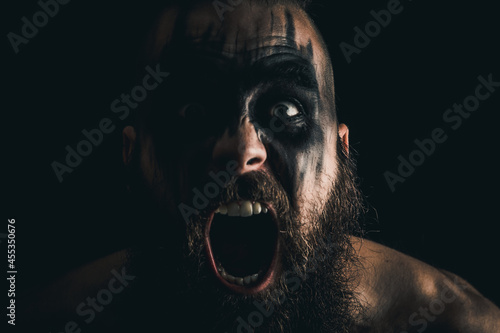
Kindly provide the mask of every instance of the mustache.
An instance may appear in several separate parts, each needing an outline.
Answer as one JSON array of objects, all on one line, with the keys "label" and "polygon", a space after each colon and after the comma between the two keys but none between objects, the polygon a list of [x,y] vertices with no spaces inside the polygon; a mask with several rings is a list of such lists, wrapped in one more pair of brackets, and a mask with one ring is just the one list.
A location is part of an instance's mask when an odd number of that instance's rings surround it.
[{"label": "mustache", "polygon": [[[263,171],[253,171],[240,175],[236,175],[231,177],[218,192],[218,195],[211,200],[206,196],[206,208],[200,211],[200,215],[205,216],[211,213],[221,205],[231,202],[240,202],[246,200],[256,202],[265,202],[270,204],[276,212],[279,217],[291,210],[291,199],[280,183],[271,175],[267,172]],[[200,197],[201,191],[194,190],[195,195],[191,197],[193,204],[196,200],[196,196]],[[210,183],[205,183],[205,190]]]}]

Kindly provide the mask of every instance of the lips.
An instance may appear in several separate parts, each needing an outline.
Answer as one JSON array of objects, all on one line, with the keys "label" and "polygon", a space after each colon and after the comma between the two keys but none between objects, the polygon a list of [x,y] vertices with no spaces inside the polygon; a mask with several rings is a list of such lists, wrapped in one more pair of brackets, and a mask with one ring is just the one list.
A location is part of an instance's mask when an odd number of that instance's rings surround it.
[{"label": "lips", "polygon": [[276,215],[271,205],[265,202],[251,201],[241,201],[237,202],[229,202],[221,205],[213,213],[206,226],[205,239],[208,258],[211,268],[215,275],[222,284],[234,292],[246,294],[252,294],[261,291],[270,285],[275,275],[278,249],[278,231]]}]

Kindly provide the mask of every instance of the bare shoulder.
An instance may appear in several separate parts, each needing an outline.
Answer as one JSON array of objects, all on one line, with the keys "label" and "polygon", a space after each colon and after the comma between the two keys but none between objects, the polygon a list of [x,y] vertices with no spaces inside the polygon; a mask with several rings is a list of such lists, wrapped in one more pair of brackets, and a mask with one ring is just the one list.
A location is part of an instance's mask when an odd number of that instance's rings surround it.
[{"label": "bare shoulder", "polygon": [[[435,268],[416,259],[377,243],[353,237],[353,245],[359,256],[359,268],[357,275],[355,292],[364,309],[363,314],[359,316],[358,322],[359,328],[377,332],[420,332],[426,331],[449,332],[500,333],[500,309],[479,293],[476,289],[463,279],[449,272]],[[375,327],[375,330],[368,329]]]},{"label": "bare shoulder", "polygon": [[[122,250],[98,259],[71,271],[35,293],[24,296],[22,304],[25,304],[20,310],[25,318],[29,318],[33,322],[44,322],[49,318],[55,321],[61,318],[67,318],[75,314],[79,306],[85,302],[89,295],[97,295],[100,290],[109,290],[111,294],[123,288],[133,281],[133,277],[129,276],[126,271],[128,255],[128,250]],[[86,310],[82,307],[82,311]]]}]

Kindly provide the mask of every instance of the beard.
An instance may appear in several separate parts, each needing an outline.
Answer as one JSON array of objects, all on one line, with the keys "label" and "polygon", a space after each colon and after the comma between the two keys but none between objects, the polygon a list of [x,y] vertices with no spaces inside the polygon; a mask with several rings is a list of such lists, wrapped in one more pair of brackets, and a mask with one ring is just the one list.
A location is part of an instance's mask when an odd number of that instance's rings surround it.
[{"label": "beard", "polygon": [[[129,270],[137,277],[135,287],[129,292],[127,305],[121,311],[125,330],[142,331],[149,327],[157,331],[162,325],[180,327],[186,332],[349,332],[354,322],[354,314],[360,312],[360,306],[355,297],[353,285],[357,263],[356,255],[351,243],[351,236],[359,233],[358,219],[363,208],[362,197],[358,188],[353,157],[345,154],[340,141],[338,147],[338,172],[325,205],[299,215],[290,197],[275,178],[265,172],[253,172],[233,177],[217,197],[211,201],[204,211],[191,215],[187,223],[171,222],[165,224],[165,214],[150,206],[148,218],[149,222],[158,221],[154,236],[143,238],[139,245],[130,251]],[[250,295],[232,293],[216,279],[215,275],[209,268],[205,242],[205,227],[209,218],[208,212],[216,209],[222,203],[242,200],[258,201],[272,203],[278,217],[279,264],[273,283],[261,292]],[[148,190],[134,192],[144,199],[152,196]],[[309,222],[303,224],[305,216]],[[304,231],[306,224],[309,231]]]}]

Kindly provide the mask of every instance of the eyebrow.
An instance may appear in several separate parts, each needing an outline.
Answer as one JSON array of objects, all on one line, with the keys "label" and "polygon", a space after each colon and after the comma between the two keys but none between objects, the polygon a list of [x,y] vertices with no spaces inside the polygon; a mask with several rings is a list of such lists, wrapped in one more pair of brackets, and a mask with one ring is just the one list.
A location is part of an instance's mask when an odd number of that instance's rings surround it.
[{"label": "eyebrow", "polygon": [[219,54],[208,54],[204,52],[202,53],[192,53],[184,54],[183,60],[192,64],[183,70],[184,74],[199,76],[200,74],[204,78],[210,77],[213,80],[230,82],[236,79],[242,79],[245,86],[255,86],[262,83],[281,82],[309,90],[319,90],[319,85],[316,76],[316,70],[312,63],[303,57],[292,53],[278,53],[259,59],[252,64],[240,65],[231,62],[230,60]]},{"label": "eyebrow", "polygon": [[316,72],[313,65],[305,59],[294,55],[283,55],[280,54],[262,59],[256,62],[250,69],[250,84],[254,85],[264,82],[270,82],[283,81],[287,83],[292,83],[297,86],[310,90],[318,90],[318,82],[316,76]]}]

